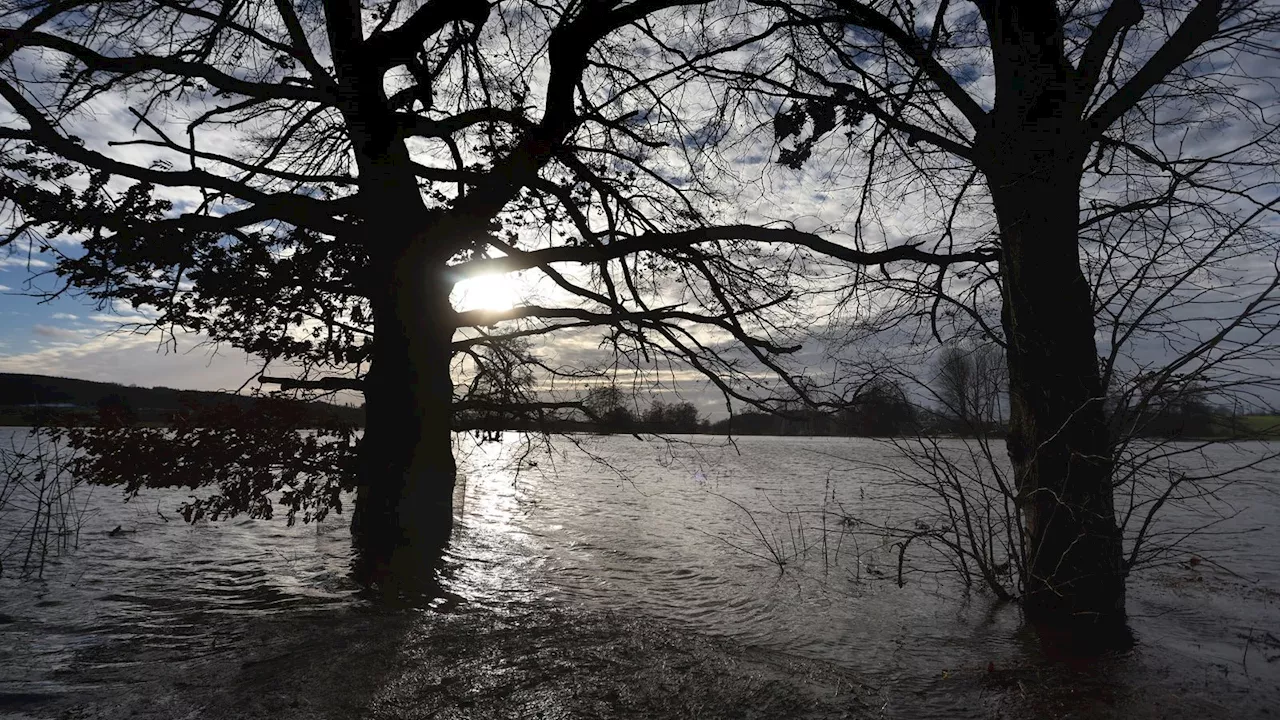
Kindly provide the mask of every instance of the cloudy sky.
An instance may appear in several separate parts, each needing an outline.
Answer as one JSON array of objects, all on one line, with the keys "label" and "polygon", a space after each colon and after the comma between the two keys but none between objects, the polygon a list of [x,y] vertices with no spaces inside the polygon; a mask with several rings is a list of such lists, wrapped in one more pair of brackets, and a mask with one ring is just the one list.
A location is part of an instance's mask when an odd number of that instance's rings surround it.
[{"label": "cloudy sky", "polygon": [[46,303],[24,293],[32,274],[26,266],[26,258],[10,257],[0,260],[0,372],[41,374],[129,384],[215,390],[237,388],[253,375],[256,367],[244,354],[230,348],[197,347],[196,338],[179,338],[177,349],[162,346],[158,335],[143,336],[120,330],[130,315],[96,308],[91,301],[65,296]]},{"label": "cloudy sky", "polygon": [[[259,366],[235,349],[202,347],[198,338],[178,336],[176,344],[164,344],[157,335],[141,336],[119,330],[134,311],[127,308],[98,308],[88,301],[66,296],[45,303],[25,294],[33,272],[48,269],[39,259],[32,268],[21,252],[0,259],[0,371],[45,374],[127,383],[201,389],[237,389],[256,374]],[[797,173],[781,169],[769,162],[777,153],[767,142],[733,145],[734,160],[746,165],[771,166],[756,182],[746,183],[737,197],[739,208],[751,208],[748,219],[760,223],[785,217],[802,229],[847,230],[857,198],[858,178],[865,168],[854,160],[825,169],[811,164]],[[893,202],[878,203],[873,209],[883,243],[896,244],[929,227],[928,218],[944,217],[946,208],[900,196]],[[93,146],[99,137],[135,137],[136,124],[123,105],[108,96],[96,110],[92,128],[81,133]],[[460,303],[462,307],[505,307],[519,298],[493,281],[471,288],[478,297]],[[991,95],[989,76],[969,73],[962,78],[965,88],[984,105]],[[137,148],[117,149],[111,154],[128,154],[130,160],[143,166],[153,158]],[[215,151],[236,144],[227,136],[205,137]],[[1232,134],[1217,126],[1213,136],[1220,141]],[[1274,96],[1267,97],[1264,104],[1274,105]],[[0,124],[9,121],[3,114],[0,106]],[[1219,278],[1212,281],[1218,285],[1230,284]]]},{"label": "cloudy sky", "polygon": [[[130,332],[130,322],[141,318],[127,306],[101,308],[91,299],[67,294],[49,301],[35,297],[35,290],[52,286],[52,279],[42,275],[50,266],[45,260],[15,255],[0,255],[0,372],[41,374],[129,384],[209,390],[236,389],[258,372],[262,363],[229,346],[214,348],[195,335],[179,335],[175,343],[165,343],[159,333],[141,334]],[[505,308],[533,295],[530,286],[501,277],[489,277],[461,283],[454,297],[456,309]]]}]

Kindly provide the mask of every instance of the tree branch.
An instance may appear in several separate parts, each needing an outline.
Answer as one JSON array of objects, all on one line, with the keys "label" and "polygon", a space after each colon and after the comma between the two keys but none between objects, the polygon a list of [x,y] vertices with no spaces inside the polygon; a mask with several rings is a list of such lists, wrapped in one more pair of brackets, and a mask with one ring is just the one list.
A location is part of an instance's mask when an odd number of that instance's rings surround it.
[{"label": "tree branch", "polygon": [[478,124],[489,122],[499,122],[523,129],[533,128],[534,123],[518,111],[491,107],[470,109],[442,119],[430,119],[410,113],[397,113],[397,119],[402,133],[407,136],[432,137],[446,137]]},{"label": "tree branch", "polygon": [[30,126],[26,131],[0,128],[0,137],[32,141],[70,161],[113,174],[157,185],[211,188],[255,204],[260,208],[271,212],[271,216],[295,225],[333,234],[345,231],[349,226],[333,218],[335,207],[329,202],[291,193],[266,193],[239,182],[200,170],[166,171],[139,167],[102,155],[59,133],[19,91],[7,82],[0,80],[0,94]]},{"label": "tree branch", "polygon": [[367,60],[382,68],[389,68],[420,51],[425,40],[438,33],[451,22],[465,21],[478,28],[484,24],[490,12],[489,3],[484,0],[428,0],[403,23],[394,29],[373,34],[365,43],[364,53]]},{"label": "tree branch", "polygon": [[291,4],[292,0],[275,0],[276,7],[289,34],[293,46],[292,53],[308,71],[316,85],[331,90],[336,89],[336,84],[333,78],[320,64],[314,55],[300,21]]},{"label": "tree branch", "polygon": [[324,89],[294,84],[253,82],[232,76],[204,63],[181,60],[175,58],[144,55],[121,57],[106,56],[69,40],[40,32],[29,32],[0,28],[0,45],[15,41],[21,47],[42,47],[74,57],[91,70],[126,75],[153,72],[184,78],[199,78],[224,91],[262,99],[288,99],[327,104],[334,102],[334,96]]},{"label": "tree branch", "polygon": [[335,377],[329,377],[313,380],[260,375],[258,379],[262,384],[275,384],[280,386],[282,390],[304,389],[333,391],[342,390],[350,390],[363,392],[365,384],[363,379]]},{"label": "tree branch", "polygon": [[1114,122],[1131,109],[1153,88],[1193,55],[1200,46],[1212,38],[1219,30],[1222,0],[1200,0],[1173,34],[1129,80],[1097,108],[1087,120],[1090,135],[1095,137],[1106,131]]},{"label": "tree branch", "polygon": [[842,0],[835,5],[845,12],[850,23],[884,35],[905,52],[919,66],[946,97],[963,115],[975,130],[981,130],[987,123],[987,114],[938,61],[911,31],[904,30],[889,18],[864,3]]},{"label": "tree branch", "polygon": [[1119,34],[1141,21],[1145,13],[1140,0],[1115,0],[1108,9],[1088,40],[1077,65],[1077,77],[1079,86],[1084,93],[1091,93],[1099,78],[1107,54]]},{"label": "tree branch", "polygon": [[470,277],[529,269],[550,264],[570,262],[581,263],[610,260],[641,252],[669,251],[690,247],[700,243],[730,240],[745,240],[763,243],[804,247],[823,255],[855,265],[876,266],[899,261],[908,261],[943,266],[959,263],[984,263],[999,260],[999,251],[990,248],[947,254],[932,253],[920,249],[921,244],[908,244],[877,251],[863,251],[837,244],[814,234],[787,228],[773,228],[745,225],[732,225],[666,233],[653,233],[622,239],[596,246],[565,246],[527,252],[516,252],[505,257],[470,261],[451,267],[455,282]]},{"label": "tree branch", "polygon": [[906,134],[910,145],[918,141],[924,141],[952,154],[970,161],[974,161],[974,151],[970,146],[904,120],[896,112],[882,108],[876,98],[866,91],[851,84],[835,81],[824,75],[799,65],[800,70],[815,80],[835,90],[857,98],[862,103],[860,107],[890,128]]}]

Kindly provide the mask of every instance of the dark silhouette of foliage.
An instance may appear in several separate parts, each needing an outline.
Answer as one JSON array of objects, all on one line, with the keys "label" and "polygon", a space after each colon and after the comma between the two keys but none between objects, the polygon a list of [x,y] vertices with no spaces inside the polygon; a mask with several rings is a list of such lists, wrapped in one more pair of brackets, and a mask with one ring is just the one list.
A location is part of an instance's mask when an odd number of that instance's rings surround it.
[{"label": "dark silhouette of foliage", "polygon": [[1247,436],[1242,430],[1233,428],[1228,418],[1220,416],[1211,406],[1208,394],[1195,376],[1178,376],[1162,382],[1159,388],[1138,393],[1132,404],[1116,404],[1111,410],[1111,422],[1117,433],[1146,438],[1205,438],[1217,435]]},{"label": "dark silhouette of foliage", "polygon": [[252,518],[270,519],[277,506],[285,510],[288,523],[323,519],[331,511],[342,511],[341,493],[352,489],[356,427],[334,419],[321,425],[302,405],[282,399],[258,398],[251,404],[201,405],[178,414],[168,428],[138,426],[125,423],[58,428],[55,435],[76,453],[67,465],[75,476],[96,484],[120,487],[129,499],[145,488],[183,487],[196,491],[212,485],[215,493],[184,502],[179,509],[186,521],[225,519],[243,513]]},{"label": "dark silhouette of foliage", "polygon": [[885,379],[879,379],[868,384],[859,395],[857,405],[842,414],[843,434],[866,437],[897,437],[917,431],[919,422],[918,417],[919,413],[898,383]]},{"label": "dark silhouette of foliage", "polygon": [[599,425],[601,429],[618,432],[628,432],[635,428],[636,422],[633,397],[614,385],[593,387],[589,389],[582,401],[582,408],[588,421]]},{"label": "dark silhouette of foliage", "polygon": [[695,405],[686,401],[668,403],[656,398],[645,412],[641,420],[645,431],[663,433],[696,433],[699,428],[699,414]]}]

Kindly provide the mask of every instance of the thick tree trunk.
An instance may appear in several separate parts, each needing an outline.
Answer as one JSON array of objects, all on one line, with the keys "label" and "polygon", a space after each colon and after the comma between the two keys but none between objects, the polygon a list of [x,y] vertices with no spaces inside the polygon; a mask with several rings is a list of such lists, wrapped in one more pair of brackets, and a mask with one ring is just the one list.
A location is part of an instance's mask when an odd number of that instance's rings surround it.
[{"label": "thick tree trunk", "polygon": [[1090,289],[1080,267],[1077,239],[1079,174],[1068,156],[1036,153],[991,179],[1003,250],[1002,269],[1004,289],[1003,325],[1007,341],[1010,395],[1009,454],[1015,471],[1026,535],[1025,607],[1028,617],[1054,641],[1078,648],[1106,647],[1129,642],[1125,624],[1125,580],[1120,533],[1115,519],[1109,442],[1096,349]]},{"label": "thick tree trunk", "polygon": [[405,220],[389,209],[382,231],[371,262],[371,302],[375,329],[374,350],[365,389],[365,435],[361,443],[360,470],[352,532],[361,561],[358,567],[363,580],[388,587],[428,589],[453,527],[453,487],[456,476],[451,433],[453,385],[451,372],[452,308],[448,301],[452,286],[444,276],[444,262],[421,237],[434,237],[424,222],[412,232],[400,226]]},{"label": "thick tree trunk", "polygon": [[[450,370],[454,313],[448,300],[453,286],[446,272],[449,256],[483,229],[506,200],[497,197],[486,215],[474,210],[464,228],[444,211],[425,208],[416,172],[398,119],[389,104],[384,80],[389,64],[365,43],[359,3],[323,3],[335,71],[337,104],[344,117],[358,171],[360,230],[368,257],[367,273],[358,280],[371,305],[375,333],[370,367],[365,379],[366,426],[360,449],[358,488],[352,530],[358,553],[357,576],[386,588],[434,587],[434,574],[452,531],[452,503],[456,472],[451,433],[453,386]],[[453,19],[482,24],[487,14],[485,3],[461,3],[438,3],[431,15],[461,9]]]},{"label": "thick tree trunk", "polygon": [[361,555],[364,579],[385,584],[393,579],[397,587],[429,582],[452,530],[452,499],[456,469],[452,450],[450,424],[453,387],[450,372],[451,311],[442,263],[433,262],[419,243],[408,242],[389,262],[373,264],[383,272],[373,303],[376,333],[372,365],[366,381],[366,427],[361,449],[357,503],[352,529]]},{"label": "thick tree trunk", "polygon": [[[452,286],[445,276],[449,237],[431,229],[440,216],[424,208],[413,165],[394,118],[388,111],[382,70],[354,51],[336,52],[353,41],[342,34],[333,37],[341,107],[349,130],[359,175],[360,225],[369,264],[360,282],[370,302],[374,327],[373,348],[364,387],[366,424],[361,444],[352,532],[358,555],[356,574],[361,581],[397,591],[430,591],[441,555],[452,530],[452,498],[456,469],[451,446],[452,381],[450,371],[453,312],[448,301]],[[348,6],[326,4],[326,12],[341,15],[329,28],[345,27],[352,36],[359,36],[358,15],[345,14]]]},{"label": "thick tree trunk", "polygon": [[998,0],[979,6],[991,36],[996,93],[994,106],[977,133],[977,160],[987,179],[997,216],[1002,247],[1003,325],[1007,343],[1010,395],[1009,453],[1015,473],[1026,541],[1025,611],[1047,642],[1085,651],[1130,643],[1125,623],[1125,578],[1120,533],[1115,519],[1110,451],[1097,354],[1090,287],[1080,268],[1078,230],[1081,175],[1090,144],[1082,120],[1085,98],[1075,70],[1066,59],[1061,19],[1055,2]]}]

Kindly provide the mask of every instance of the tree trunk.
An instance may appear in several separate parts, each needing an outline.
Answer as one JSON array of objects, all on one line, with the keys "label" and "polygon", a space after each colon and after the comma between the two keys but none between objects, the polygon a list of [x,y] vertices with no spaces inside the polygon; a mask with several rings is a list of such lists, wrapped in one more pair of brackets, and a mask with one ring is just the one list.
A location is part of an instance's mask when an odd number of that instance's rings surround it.
[{"label": "tree trunk", "polygon": [[1055,2],[999,0],[979,5],[992,40],[996,100],[976,139],[978,164],[985,174],[996,212],[1002,249],[1003,330],[1006,336],[1010,407],[1008,450],[1014,470],[1025,531],[1024,608],[1046,642],[1077,652],[1120,646],[1131,642],[1125,623],[1122,539],[1115,517],[1110,452],[1089,285],[1080,268],[1078,233],[1081,173],[1090,145],[1081,120],[1087,92],[1081,92],[1074,67],[1066,59],[1061,19]]},{"label": "tree trunk", "polygon": [[1078,648],[1105,647],[1129,642],[1124,620],[1125,577],[1120,532],[1115,519],[1111,461],[1096,348],[1090,288],[1080,268],[1077,239],[1079,174],[1068,157],[1038,155],[1044,166],[1036,168],[1034,153],[1030,163],[1021,163],[992,178],[991,189],[1000,227],[1004,292],[1003,325],[1008,344],[1010,415],[1008,449],[1016,477],[1026,534],[1027,575],[1024,579],[1026,614],[1054,641]]},{"label": "tree trunk", "polygon": [[[441,555],[452,530],[452,496],[456,472],[450,433],[453,389],[450,371],[453,312],[449,301],[452,285],[445,276],[450,236],[437,228],[441,216],[424,208],[411,158],[388,109],[381,68],[367,64],[358,53],[336,53],[340,103],[350,133],[360,184],[361,231],[369,263],[360,284],[370,303],[374,326],[373,349],[364,387],[366,423],[359,454],[356,505],[351,524],[357,552],[356,576],[363,582],[393,591],[430,592]],[[358,16],[343,17],[344,26],[358,36]],[[350,38],[336,37],[335,48],[341,48]],[[326,12],[347,7],[326,4]]]},{"label": "tree trunk", "polygon": [[406,239],[398,251],[372,263],[376,273],[373,310],[376,333],[372,363],[366,381],[366,427],[361,446],[357,499],[352,528],[360,558],[358,573],[363,581],[398,588],[429,588],[452,529],[452,500],[456,471],[450,432],[453,389],[450,368],[452,328],[449,295],[451,288],[443,276],[443,262],[431,257],[421,241]]}]

